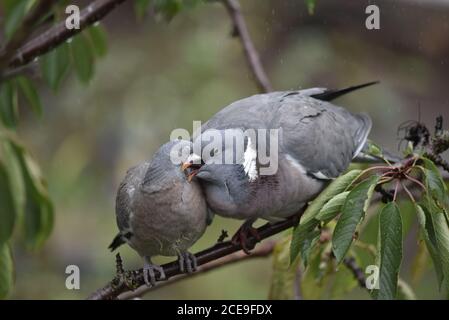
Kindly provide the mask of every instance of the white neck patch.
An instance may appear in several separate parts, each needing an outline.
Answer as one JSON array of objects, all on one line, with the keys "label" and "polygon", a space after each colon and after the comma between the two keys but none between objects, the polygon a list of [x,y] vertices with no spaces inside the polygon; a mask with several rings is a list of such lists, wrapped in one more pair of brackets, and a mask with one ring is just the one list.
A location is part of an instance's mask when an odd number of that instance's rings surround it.
[{"label": "white neck patch", "polygon": [[244,171],[248,177],[250,182],[251,182],[255,181],[258,177],[257,166],[256,167],[257,152],[249,137],[248,138],[248,142],[247,147],[244,153],[243,162],[242,164],[244,168]]},{"label": "white neck patch", "polygon": [[202,160],[200,156],[194,153],[193,153],[189,155],[185,162],[187,163],[200,164],[201,164],[201,160]]}]

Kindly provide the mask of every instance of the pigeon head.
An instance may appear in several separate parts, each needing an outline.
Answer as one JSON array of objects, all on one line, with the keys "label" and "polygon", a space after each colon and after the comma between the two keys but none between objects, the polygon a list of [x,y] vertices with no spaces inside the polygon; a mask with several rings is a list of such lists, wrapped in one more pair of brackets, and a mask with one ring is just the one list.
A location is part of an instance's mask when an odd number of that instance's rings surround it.
[{"label": "pigeon head", "polygon": [[186,172],[189,181],[195,176],[202,180],[218,183],[222,183],[231,177],[240,180],[247,180],[252,181],[257,178],[257,154],[254,141],[240,129],[231,129],[219,130],[211,129],[202,133],[194,142],[192,151],[182,166],[182,170]]},{"label": "pigeon head", "polygon": [[190,153],[191,147],[191,142],[183,140],[175,140],[167,143],[160,147],[154,155],[142,181],[142,186],[150,186],[153,188],[163,187],[178,181],[185,181],[186,177],[180,170],[181,166],[186,160]]}]

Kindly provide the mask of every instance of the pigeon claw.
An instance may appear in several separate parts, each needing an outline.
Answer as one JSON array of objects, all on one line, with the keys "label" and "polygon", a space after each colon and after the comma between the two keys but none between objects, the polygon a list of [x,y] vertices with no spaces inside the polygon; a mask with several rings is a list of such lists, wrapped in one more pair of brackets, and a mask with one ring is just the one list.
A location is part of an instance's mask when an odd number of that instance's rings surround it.
[{"label": "pigeon claw", "polygon": [[252,221],[251,223],[247,222],[245,222],[237,231],[232,238],[231,241],[233,244],[237,245],[239,244],[244,252],[249,255],[251,250],[254,248],[255,244],[254,242],[248,240],[249,236],[251,236],[257,240],[257,242],[261,241],[261,238],[257,230],[257,229],[252,226]]},{"label": "pigeon claw", "polygon": [[185,251],[187,252],[182,252],[178,254],[178,261],[180,269],[181,272],[190,274],[196,271],[198,267],[197,262],[197,258],[192,253]]},{"label": "pigeon claw", "polygon": [[163,280],[167,278],[166,277],[163,267],[151,263],[151,261],[147,258],[145,258],[145,261],[143,269],[143,275],[145,283],[148,287],[152,287],[156,285],[156,275],[155,271],[159,272],[159,280]]}]

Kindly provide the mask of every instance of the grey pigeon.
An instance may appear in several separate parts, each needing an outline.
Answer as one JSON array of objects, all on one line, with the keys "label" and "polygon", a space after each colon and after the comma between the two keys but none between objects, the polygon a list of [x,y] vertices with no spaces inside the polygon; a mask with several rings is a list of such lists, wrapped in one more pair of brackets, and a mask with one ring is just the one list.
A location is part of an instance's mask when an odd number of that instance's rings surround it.
[{"label": "grey pigeon", "polygon": [[164,270],[151,262],[151,257],[158,255],[167,256],[178,256],[180,265],[181,271],[193,272],[196,268],[196,262],[195,257],[187,251],[203,234],[211,218],[205,199],[200,186],[197,182],[188,182],[185,174],[180,169],[181,163],[175,164],[171,162],[170,153],[174,147],[190,148],[192,142],[182,141],[174,141],[165,144],[156,152],[151,160],[129,169],[119,188],[116,199],[116,212],[117,224],[120,231],[109,247],[112,251],[122,244],[127,243],[145,259],[144,274],[145,282],[150,286],[155,284],[155,270],[160,271],[161,279],[165,278]]},{"label": "grey pigeon", "polygon": [[[195,143],[201,143],[201,154],[192,153],[183,167],[199,180],[204,190],[208,204],[214,213],[226,217],[247,220],[236,235],[244,247],[245,233],[256,231],[251,226],[256,219],[261,218],[271,221],[284,219],[298,212],[320,193],[330,181],[343,173],[365,145],[372,123],[368,115],[352,113],[345,109],[327,102],[347,93],[374,83],[369,83],[340,90],[332,90],[316,88],[297,91],[277,92],[256,95],[234,102],[217,113],[201,127],[202,136],[196,139]],[[244,155],[234,155],[234,164],[217,164],[207,162],[217,152],[228,152],[225,145],[222,149],[205,152],[204,137],[212,129],[218,129],[223,140],[227,131],[254,129],[279,129],[278,160],[278,169],[274,175],[260,175],[261,165],[256,151],[260,140],[251,141],[250,137],[244,136]],[[233,152],[238,152],[231,146]],[[199,158],[201,163],[196,163]]]}]

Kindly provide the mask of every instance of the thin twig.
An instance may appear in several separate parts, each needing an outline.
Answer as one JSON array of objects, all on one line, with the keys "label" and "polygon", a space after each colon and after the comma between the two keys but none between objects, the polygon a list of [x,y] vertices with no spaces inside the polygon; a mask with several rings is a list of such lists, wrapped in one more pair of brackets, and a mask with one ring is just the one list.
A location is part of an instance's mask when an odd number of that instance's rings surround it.
[{"label": "thin twig", "polygon": [[403,189],[407,194],[412,202],[415,203],[416,203],[416,202],[412,194],[403,182],[402,181],[400,182]]},{"label": "thin twig", "polygon": [[9,62],[9,67],[14,68],[25,65],[32,61],[39,56],[48,52],[65,41],[77,34],[87,27],[102,19],[115,8],[127,0],[95,0],[80,12],[80,29],[70,29],[66,28],[65,21],[60,22],[38,36],[34,38],[18,49]]},{"label": "thin twig", "polygon": [[266,241],[252,251],[250,255],[245,254],[243,251],[236,252],[216,260],[210,262],[200,266],[196,272],[190,275],[184,274],[173,277],[168,281],[162,282],[153,287],[149,287],[144,285],[133,291],[129,291],[122,294],[118,297],[120,300],[131,299],[142,296],[148,292],[170,285],[187,278],[191,279],[194,277],[203,275],[208,272],[217,268],[220,268],[227,265],[256,258],[263,258],[269,256],[273,251],[276,242],[273,240],[271,241]]},{"label": "thin twig", "polygon": [[359,286],[366,289],[366,278],[363,269],[358,266],[356,261],[354,257],[348,257],[343,259],[343,264],[352,272],[354,276],[357,280],[359,284]]},{"label": "thin twig", "polygon": [[[116,299],[121,294],[127,291],[134,290],[143,285],[144,285],[143,270],[139,269],[140,270],[128,271],[123,275],[117,276],[104,287],[99,289],[88,297],[89,300],[105,300]],[[212,247],[204,250],[195,255],[200,266],[228,255],[235,252],[242,250],[241,244],[232,243],[230,240],[225,242],[218,243]],[[298,214],[284,221],[273,224],[268,223],[258,228],[256,232],[260,235],[260,240],[256,239],[253,235],[248,236],[247,242],[249,249],[253,249],[259,241],[265,239],[290,228],[298,223]],[[174,261],[163,265],[164,270],[167,280],[172,277],[182,274],[180,270],[178,262]]]},{"label": "thin twig", "polygon": [[259,55],[253,43],[251,38],[239,4],[238,0],[222,0],[222,2],[226,8],[232,20],[234,28],[233,35],[238,36],[241,42],[250,68],[255,81],[258,87],[261,92],[271,92],[272,88],[271,84],[267,76],[261,63]]}]

